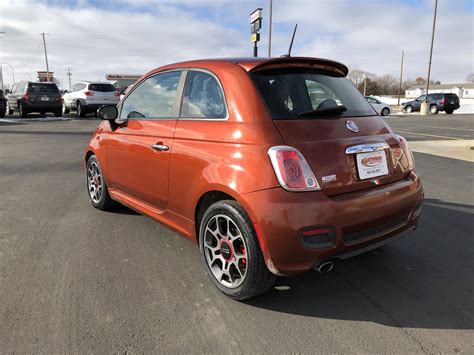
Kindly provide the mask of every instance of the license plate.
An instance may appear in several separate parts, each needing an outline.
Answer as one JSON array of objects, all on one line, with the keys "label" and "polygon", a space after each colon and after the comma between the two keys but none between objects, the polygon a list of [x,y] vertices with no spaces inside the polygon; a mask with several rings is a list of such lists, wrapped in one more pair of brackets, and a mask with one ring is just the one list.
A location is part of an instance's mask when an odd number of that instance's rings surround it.
[{"label": "license plate", "polygon": [[373,178],[381,176],[388,174],[388,166],[385,151],[374,151],[376,152],[361,153],[356,156],[359,178],[362,180]]},{"label": "license plate", "polygon": [[41,99],[41,101],[49,101],[49,97],[47,96],[42,96]]}]

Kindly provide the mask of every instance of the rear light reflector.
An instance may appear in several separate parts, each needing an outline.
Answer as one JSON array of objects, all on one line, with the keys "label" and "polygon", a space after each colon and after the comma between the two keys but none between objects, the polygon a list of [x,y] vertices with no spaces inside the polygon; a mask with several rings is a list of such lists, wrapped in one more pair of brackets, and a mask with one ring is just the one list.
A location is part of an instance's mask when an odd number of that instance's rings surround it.
[{"label": "rear light reflector", "polygon": [[415,168],[415,163],[414,158],[412,152],[409,147],[407,142],[405,138],[399,135],[396,135],[397,138],[400,144],[400,145],[404,151],[406,156],[407,156],[408,161],[410,170],[416,169]]},{"label": "rear light reflector", "polygon": [[115,94],[114,94],[117,98],[118,96],[119,98],[120,94],[119,92],[115,92]]},{"label": "rear light reflector", "polygon": [[311,227],[305,228],[302,232],[302,242],[305,247],[312,249],[321,249],[333,247],[335,244],[335,232],[333,228],[329,226],[325,226],[323,227]]},{"label": "rear light reflector", "polygon": [[422,202],[421,202],[417,204],[413,210],[411,217],[411,220],[414,220],[419,217],[422,211]]},{"label": "rear light reflector", "polygon": [[84,91],[85,96],[93,96],[94,94],[94,93],[90,91],[86,91],[85,93]]},{"label": "rear light reflector", "polygon": [[268,152],[275,174],[281,186],[288,191],[311,191],[320,190],[320,186],[311,169],[302,154],[295,148],[288,146],[277,146],[269,148]]},{"label": "rear light reflector", "polygon": [[23,101],[28,102],[30,98],[29,97],[29,93],[25,93],[22,97]]}]

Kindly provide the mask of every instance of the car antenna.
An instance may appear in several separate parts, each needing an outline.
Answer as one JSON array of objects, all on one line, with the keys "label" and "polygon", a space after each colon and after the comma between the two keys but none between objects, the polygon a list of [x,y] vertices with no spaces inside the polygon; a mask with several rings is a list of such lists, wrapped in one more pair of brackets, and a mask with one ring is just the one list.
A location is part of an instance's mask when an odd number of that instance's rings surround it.
[{"label": "car antenna", "polygon": [[298,24],[295,24],[295,25],[292,37],[290,42],[289,51],[288,49],[288,54],[282,55],[282,57],[291,57],[291,52],[295,36],[297,29]]}]

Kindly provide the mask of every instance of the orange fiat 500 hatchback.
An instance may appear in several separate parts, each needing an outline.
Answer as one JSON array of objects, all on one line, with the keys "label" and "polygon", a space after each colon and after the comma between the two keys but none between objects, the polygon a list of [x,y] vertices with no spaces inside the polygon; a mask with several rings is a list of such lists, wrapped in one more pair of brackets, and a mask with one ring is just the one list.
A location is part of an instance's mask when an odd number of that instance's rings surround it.
[{"label": "orange fiat 500 hatchback", "polygon": [[195,242],[200,248],[203,265],[213,284],[225,294],[237,300],[247,299],[270,288],[276,275],[291,275],[314,269],[323,272],[331,270],[334,260],[347,258],[379,247],[398,238],[415,229],[422,209],[423,191],[420,179],[416,173],[412,154],[404,138],[395,134],[345,76],[349,70],[342,64],[324,59],[287,57],[271,59],[263,58],[202,60],[173,64],[156,69],[142,77],[117,106],[103,106],[98,113],[103,121],[96,130],[85,152],[86,177],[89,196],[94,207],[106,210],[118,202],[153,218]]}]

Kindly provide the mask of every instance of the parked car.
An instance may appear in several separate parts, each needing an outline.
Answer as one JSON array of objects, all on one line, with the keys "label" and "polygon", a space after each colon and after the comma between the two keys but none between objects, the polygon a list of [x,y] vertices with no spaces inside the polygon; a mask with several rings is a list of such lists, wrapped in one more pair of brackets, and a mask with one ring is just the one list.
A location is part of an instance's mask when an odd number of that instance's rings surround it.
[{"label": "parked car", "polygon": [[367,100],[372,106],[376,111],[376,112],[382,116],[388,116],[390,113],[390,107],[388,104],[384,103],[377,99],[369,96],[370,97],[366,97]]},{"label": "parked car", "polygon": [[[314,269],[323,272],[331,270],[336,259],[344,259],[377,248],[398,238],[415,229],[422,209],[423,193],[421,181],[415,170],[413,156],[405,139],[395,134],[345,76],[349,72],[345,65],[325,59],[285,57],[194,61],[169,65],[145,74],[118,106],[103,106],[97,113],[103,121],[96,130],[84,154],[88,195],[93,206],[102,210],[112,209],[117,201],[155,219],[185,236],[199,246],[204,267],[214,285],[225,294],[236,300],[246,299],[270,289],[276,275],[291,275]],[[317,102],[309,94],[309,86],[319,88]]]},{"label": "parked car", "polygon": [[[456,94],[449,93],[445,94],[441,93],[437,93],[433,94],[428,94],[427,102],[429,103],[429,109],[431,114],[436,114],[445,110],[446,114],[451,114],[460,107],[460,103],[459,98]],[[425,99],[425,95],[422,95],[415,100],[403,103],[402,104],[404,112],[410,113],[416,111],[420,111],[421,105]]]},{"label": "parked car", "polygon": [[72,110],[76,111],[78,117],[84,117],[88,113],[97,111],[97,109],[104,105],[117,104],[120,100],[120,94],[112,84],[96,82],[78,82],[73,84],[70,92],[64,94],[63,113],[67,114]]},{"label": "parked car", "polygon": [[0,89],[0,118],[1,118],[5,117],[6,111],[6,98],[5,98],[3,90]]},{"label": "parked car", "polygon": [[39,113],[43,115],[51,111],[57,117],[61,117],[62,98],[56,83],[23,81],[13,85],[12,92],[7,95],[7,105],[8,113],[12,116],[16,110],[21,118],[26,118],[31,113]]}]

